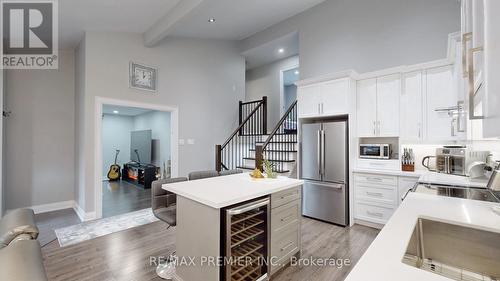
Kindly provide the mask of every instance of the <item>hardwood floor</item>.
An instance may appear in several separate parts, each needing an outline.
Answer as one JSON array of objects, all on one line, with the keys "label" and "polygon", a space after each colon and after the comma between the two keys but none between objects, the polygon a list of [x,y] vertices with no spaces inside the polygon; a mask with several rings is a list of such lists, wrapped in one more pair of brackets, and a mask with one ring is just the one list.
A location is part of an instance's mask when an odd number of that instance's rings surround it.
[{"label": "hardwood floor", "polygon": [[102,198],[103,202],[103,217],[109,217],[151,207],[151,189],[144,189],[126,181],[103,181],[103,194]]},{"label": "hardwood floor", "polygon": [[[60,248],[57,241],[52,242],[42,249],[45,266],[49,279],[54,281],[59,280],[120,280],[163,280],[156,276],[154,265],[150,265],[150,257],[167,256],[175,250],[175,228],[168,229],[162,221],[150,224],[108,235],[67,247]],[[303,235],[302,240],[303,258],[313,257],[318,258],[349,258],[353,265],[338,269],[334,267],[301,266],[286,268],[272,280],[342,281],[378,234],[378,230],[358,225],[350,228],[344,228],[310,219],[304,218],[302,222]]]},{"label": "hardwood floor", "polygon": [[44,213],[35,215],[36,224],[39,229],[39,234],[38,239],[41,245],[43,246],[57,239],[54,230],[60,228],[80,223],[80,220],[77,215],[73,209],[66,209],[62,210]]}]

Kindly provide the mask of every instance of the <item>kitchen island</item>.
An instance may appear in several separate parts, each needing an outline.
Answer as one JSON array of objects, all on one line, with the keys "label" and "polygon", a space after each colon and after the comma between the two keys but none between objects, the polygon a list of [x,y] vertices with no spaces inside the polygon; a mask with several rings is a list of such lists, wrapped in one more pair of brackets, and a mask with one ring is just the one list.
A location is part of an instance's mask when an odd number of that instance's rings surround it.
[{"label": "kitchen island", "polygon": [[[402,280],[409,281],[448,281],[452,279],[407,264],[402,261],[407,253],[417,225],[421,219],[429,221],[466,227],[500,234],[500,216],[493,212],[492,208],[500,205],[496,203],[478,201],[416,193],[410,193],[402,203],[391,218],[347,277],[346,281],[376,280],[385,281],[398,281]],[[465,260],[466,256],[457,254],[459,251],[453,251],[463,246],[458,243],[450,245],[443,243],[442,248],[458,257],[458,261]],[[462,244],[478,248],[482,241],[478,240],[475,235],[467,235]],[[480,264],[487,264],[493,268],[500,268],[500,262],[500,257],[484,260]],[[498,245],[490,248],[482,253],[498,253]],[[469,250],[468,258],[476,255]],[[447,232],[448,238],[454,238],[451,232]],[[497,240],[489,239],[484,239],[494,243]]]},{"label": "kitchen island", "polygon": [[[257,202],[261,205],[267,202],[266,216],[262,216],[262,229],[265,233],[263,249],[264,255],[276,265],[270,265],[265,267],[268,276],[277,271],[281,263],[294,255],[300,254],[300,247],[301,187],[304,181],[283,177],[275,179],[253,179],[246,173],[163,185],[163,189],[176,194],[177,200],[176,253],[179,260],[176,269],[176,279],[180,281],[204,281],[233,280],[226,273],[227,267],[223,266],[227,251],[227,230],[238,225],[228,226],[227,215],[228,211],[239,207],[240,212]],[[242,273],[235,273],[236,276],[243,276]],[[246,272],[246,269],[240,271]]]}]

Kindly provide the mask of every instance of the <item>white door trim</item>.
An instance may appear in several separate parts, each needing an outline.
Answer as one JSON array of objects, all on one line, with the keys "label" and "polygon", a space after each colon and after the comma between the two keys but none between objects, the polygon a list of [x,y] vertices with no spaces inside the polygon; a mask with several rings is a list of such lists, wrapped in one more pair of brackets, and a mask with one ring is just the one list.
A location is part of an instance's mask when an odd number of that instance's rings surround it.
[{"label": "white door trim", "polygon": [[96,95],[95,99],[94,142],[94,157],[95,161],[94,166],[94,194],[96,218],[102,218],[102,212],[102,154],[102,109],[103,105],[110,105],[142,108],[167,112],[170,112],[171,116],[170,126],[171,128],[171,169],[172,177],[178,177],[178,120],[179,112],[178,107],[130,101],[101,97]]},{"label": "white door trim", "polygon": [[[279,70],[280,78],[280,117],[283,115],[286,109],[283,108],[284,104],[284,76],[284,72],[294,69],[299,68],[299,64],[295,64],[293,65],[287,66]],[[300,79],[296,80],[299,81],[299,80]]]}]

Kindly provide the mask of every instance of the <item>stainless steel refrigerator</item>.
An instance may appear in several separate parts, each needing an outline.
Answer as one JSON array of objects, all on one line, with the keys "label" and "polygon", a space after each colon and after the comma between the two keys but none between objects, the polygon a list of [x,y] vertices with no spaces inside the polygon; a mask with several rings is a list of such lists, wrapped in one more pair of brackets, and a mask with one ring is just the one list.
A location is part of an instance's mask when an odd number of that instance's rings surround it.
[{"label": "stainless steel refrigerator", "polygon": [[348,127],[347,120],[339,120],[337,121],[319,122],[302,124],[301,129],[301,177],[305,182],[303,188],[303,215],[344,226],[349,225],[348,174],[349,157],[348,150]]}]

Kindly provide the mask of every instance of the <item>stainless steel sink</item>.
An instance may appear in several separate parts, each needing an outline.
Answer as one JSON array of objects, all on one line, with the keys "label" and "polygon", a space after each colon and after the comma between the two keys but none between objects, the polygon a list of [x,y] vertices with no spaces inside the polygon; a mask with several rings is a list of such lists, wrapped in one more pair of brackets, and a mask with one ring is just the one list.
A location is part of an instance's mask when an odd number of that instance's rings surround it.
[{"label": "stainless steel sink", "polygon": [[468,280],[472,281],[479,280],[500,280],[500,233],[491,232],[447,223],[426,219],[418,219],[403,260],[403,263],[456,280]]}]

